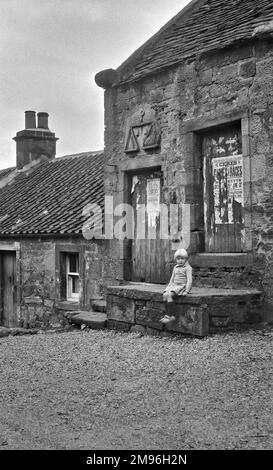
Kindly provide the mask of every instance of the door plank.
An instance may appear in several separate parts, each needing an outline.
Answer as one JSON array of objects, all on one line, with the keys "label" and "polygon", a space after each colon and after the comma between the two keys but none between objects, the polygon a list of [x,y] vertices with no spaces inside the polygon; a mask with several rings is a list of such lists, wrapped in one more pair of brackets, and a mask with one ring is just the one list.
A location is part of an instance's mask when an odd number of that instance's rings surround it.
[{"label": "door plank", "polygon": [[3,324],[4,319],[3,316],[4,315],[3,308],[3,295],[4,291],[3,274],[3,257],[1,253],[0,254],[0,324]]},{"label": "door plank", "polygon": [[17,294],[16,283],[16,257],[15,253],[4,253],[3,258],[3,322],[4,326],[11,327],[17,326],[17,305],[16,298]]},{"label": "door plank", "polygon": [[[135,216],[135,237],[132,243],[132,274],[131,278],[133,281],[165,283],[165,245],[170,244],[169,240],[160,240],[160,215],[155,220],[153,216],[149,218],[146,210],[145,217],[145,238],[141,239],[137,238],[139,221]],[[153,190],[151,180],[156,179],[159,183],[155,182],[155,192],[157,187],[160,189],[159,198],[159,203],[162,202],[162,171],[153,171],[149,173],[142,173],[132,176],[132,205],[135,211],[138,204],[144,204],[147,208],[147,184],[149,184],[149,191]],[[158,193],[155,193],[154,198]]]},{"label": "door plank", "polygon": [[239,125],[236,124],[216,129],[204,135],[202,149],[203,157],[204,197],[205,229],[205,249],[209,252],[238,252],[242,251],[243,245],[243,238],[242,234],[243,226],[243,209],[242,205],[243,201],[242,184],[242,147],[241,130]]}]

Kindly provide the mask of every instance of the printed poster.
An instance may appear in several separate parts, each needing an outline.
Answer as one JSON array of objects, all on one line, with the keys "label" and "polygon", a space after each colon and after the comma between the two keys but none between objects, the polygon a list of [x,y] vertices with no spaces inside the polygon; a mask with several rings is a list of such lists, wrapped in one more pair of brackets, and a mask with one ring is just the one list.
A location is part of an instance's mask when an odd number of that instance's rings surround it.
[{"label": "printed poster", "polygon": [[234,156],[221,157],[212,159],[213,183],[215,218],[215,224],[223,224],[242,223],[243,191],[243,160],[242,155],[236,155]]},{"label": "printed poster", "polygon": [[151,227],[155,227],[156,225],[156,219],[158,216],[160,212],[160,191],[161,181],[158,177],[158,179],[148,179],[147,182],[147,206],[148,222],[148,226]]}]

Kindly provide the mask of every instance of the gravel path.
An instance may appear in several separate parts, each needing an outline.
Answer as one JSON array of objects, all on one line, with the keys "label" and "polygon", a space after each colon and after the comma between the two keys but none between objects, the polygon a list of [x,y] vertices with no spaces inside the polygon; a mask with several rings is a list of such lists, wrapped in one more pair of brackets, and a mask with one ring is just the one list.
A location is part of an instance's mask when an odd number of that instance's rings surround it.
[{"label": "gravel path", "polygon": [[273,436],[272,351],[273,327],[268,329],[212,336],[201,340],[192,338],[176,339],[163,339],[111,332],[93,331],[75,331],[67,333],[0,338],[0,366],[1,370],[0,449],[172,449],[273,449]]}]

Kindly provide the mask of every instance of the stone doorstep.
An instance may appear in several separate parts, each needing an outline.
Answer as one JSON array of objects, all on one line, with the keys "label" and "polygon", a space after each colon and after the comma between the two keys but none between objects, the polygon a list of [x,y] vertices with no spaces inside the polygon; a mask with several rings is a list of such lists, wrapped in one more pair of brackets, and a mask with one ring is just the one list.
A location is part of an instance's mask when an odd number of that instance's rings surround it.
[{"label": "stone doorstep", "polygon": [[93,311],[95,311],[105,313],[106,313],[106,301],[102,299],[100,300],[93,300],[92,299],[91,304]]},{"label": "stone doorstep", "polygon": [[[208,335],[211,327],[216,326],[213,323],[215,316],[219,319],[217,325],[220,329],[227,326],[226,324],[231,322],[233,327],[237,323],[247,322],[249,316],[249,323],[260,319],[260,314],[262,303],[262,292],[254,289],[237,289],[193,288],[190,294],[184,297],[177,297],[172,305],[174,310],[175,321],[164,326],[163,330],[168,332],[189,334],[200,337]],[[159,321],[163,313],[161,309],[155,308],[159,303],[163,304],[162,294],[165,287],[157,284],[139,283],[131,283],[127,285],[108,287],[107,305],[108,313],[108,321],[124,322],[155,328],[162,331],[162,326]]]},{"label": "stone doorstep", "polygon": [[3,337],[21,335],[28,335],[37,334],[39,330],[35,328],[36,329],[15,328],[17,327],[13,328],[4,327],[0,326],[0,338]]},{"label": "stone doorstep", "polygon": [[82,311],[80,310],[76,310],[74,311],[63,311],[62,313],[64,317],[65,318],[69,321],[67,322],[71,322],[72,318],[77,315],[82,313]]},{"label": "stone doorstep", "polygon": [[142,326],[156,329],[160,331],[165,330],[169,330],[180,333],[188,333],[197,336],[206,336],[209,332],[209,318],[206,304],[196,305],[191,305],[187,304],[183,305],[176,304],[172,304],[172,314],[177,318],[169,325],[163,325],[160,320],[164,314],[160,309],[144,306],[137,306],[135,300],[109,294],[107,298],[107,317],[108,325],[113,322],[122,323],[127,323],[130,327],[136,324]]},{"label": "stone doorstep", "polygon": [[[10,336],[34,335],[38,334],[39,335],[46,335],[60,333],[64,333],[68,331],[70,331],[66,328],[61,327],[55,328],[50,328],[46,329],[40,328],[22,328],[12,327],[14,328],[2,327],[0,325],[0,338]],[[72,328],[72,326],[69,327]]]},{"label": "stone doorstep", "polygon": [[[219,303],[226,300],[229,301],[235,301],[246,300],[253,296],[258,298],[262,296],[262,292],[255,289],[230,289],[206,287],[202,288],[194,287],[188,296],[176,298],[176,304],[192,304],[197,305],[202,304]],[[108,294],[135,300],[141,300],[157,302],[162,302],[162,295],[166,285],[143,283],[133,283],[131,282],[126,285],[118,286],[111,286],[106,289]]]},{"label": "stone doorstep", "polygon": [[78,325],[85,325],[90,328],[93,329],[105,329],[107,324],[107,318],[106,314],[101,312],[87,311],[83,311],[77,313],[70,318],[70,323]]},{"label": "stone doorstep", "polygon": [[80,306],[78,302],[64,301],[59,301],[57,302],[56,302],[55,306],[57,310],[60,310],[68,312],[72,312],[79,311]]}]

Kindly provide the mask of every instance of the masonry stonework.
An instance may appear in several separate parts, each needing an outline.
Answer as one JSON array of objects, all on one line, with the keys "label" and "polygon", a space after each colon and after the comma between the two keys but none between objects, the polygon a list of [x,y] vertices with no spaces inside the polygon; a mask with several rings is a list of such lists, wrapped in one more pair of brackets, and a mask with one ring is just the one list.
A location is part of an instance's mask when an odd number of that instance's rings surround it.
[{"label": "masonry stonework", "polygon": [[19,285],[21,300],[19,326],[27,328],[54,325],[58,320],[54,314],[55,292],[55,245],[54,241],[33,241],[23,240],[20,245],[20,277],[21,285]]},{"label": "masonry stonework", "polygon": [[261,322],[262,300],[259,291],[253,289],[250,294],[249,290],[229,289],[211,289],[193,288],[191,295],[184,297],[177,297],[171,305],[171,312],[175,319],[170,323],[164,326],[160,321],[165,310],[162,300],[163,287],[156,284],[130,284],[126,286],[111,287],[108,289],[107,302],[107,323],[110,328],[144,334],[153,334],[159,336],[164,336],[169,333],[188,334],[202,337],[210,333],[221,332],[236,328],[242,328],[248,325]]},{"label": "masonry stonework", "polygon": [[[128,190],[125,185],[127,172],[137,169],[156,166],[161,167],[164,175],[164,202],[186,203],[191,205],[191,237],[189,251],[195,255],[195,285],[217,285],[221,287],[255,287],[264,289],[266,305],[272,310],[273,306],[272,278],[273,268],[273,211],[272,207],[273,193],[273,61],[272,40],[269,38],[244,45],[202,55],[198,58],[186,61],[181,65],[134,82],[115,85],[105,91],[105,151],[106,155],[105,182],[106,194],[114,196],[115,204],[126,201]],[[244,261],[238,266],[203,265],[198,259],[198,254],[204,252],[203,193],[203,182],[200,140],[204,131],[225,124],[240,122],[242,134],[244,181],[245,232],[243,252],[253,254],[252,262]],[[147,152],[145,157],[138,155],[129,156],[125,151],[126,124],[133,114],[140,110],[149,108],[154,111],[157,125],[161,133],[161,149]],[[117,256],[115,261],[124,265],[129,260],[124,256]],[[172,253],[176,246],[172,245]],[[170,255],[169,264],[173,260]]]},{"label": "masonry stonework", "polygon": [[[31,238],[20,241],[20,280],[19,289],[20,301],[18,325],[27,328],[36,328],[63,327],[67,322],[64,312],[79,310],[90,310],[92,301],[104,297],[107,286],[119,283],[117,270],[115,268],[115,262],[109,258],[109,253],[107,244],[91,241],[87,241],[82,238],[74,239],[50,239],[48,240]],[[76,302],[68,302],[60,297],[60,265],[59,257],[61,252],[79,253],[80,265],[80,300]]]}]

